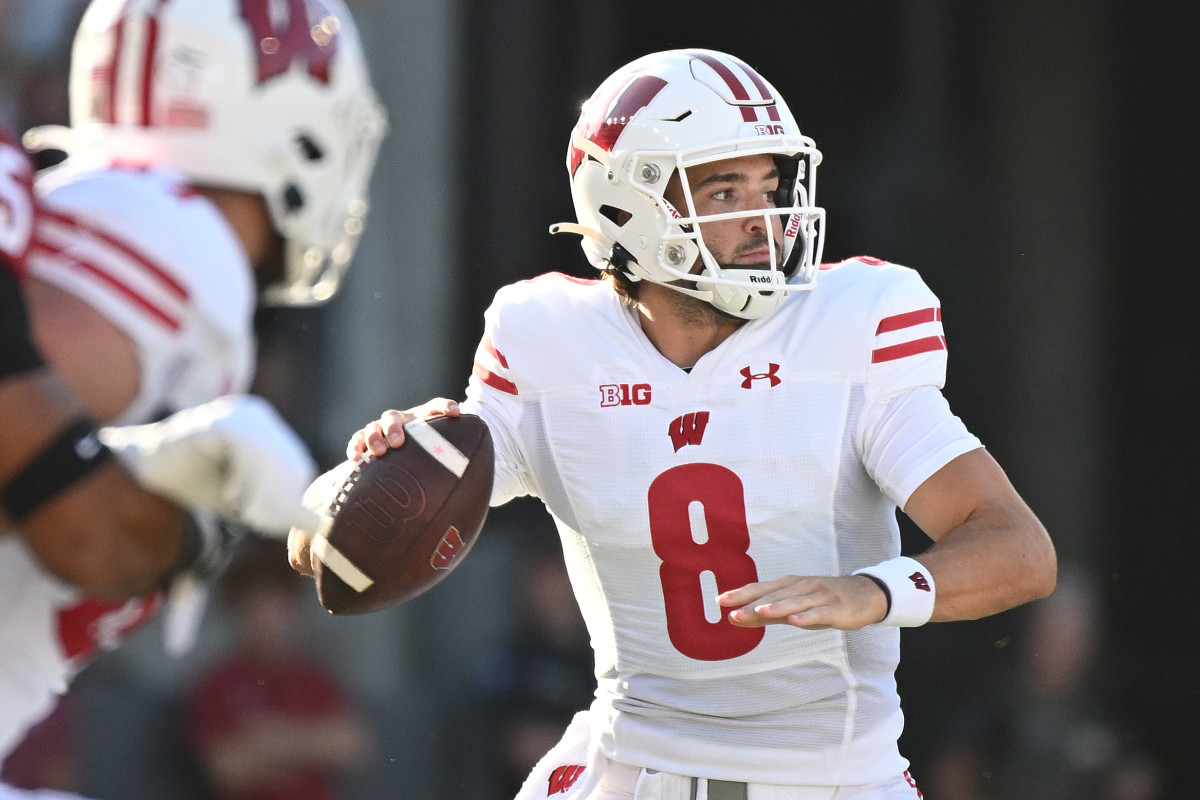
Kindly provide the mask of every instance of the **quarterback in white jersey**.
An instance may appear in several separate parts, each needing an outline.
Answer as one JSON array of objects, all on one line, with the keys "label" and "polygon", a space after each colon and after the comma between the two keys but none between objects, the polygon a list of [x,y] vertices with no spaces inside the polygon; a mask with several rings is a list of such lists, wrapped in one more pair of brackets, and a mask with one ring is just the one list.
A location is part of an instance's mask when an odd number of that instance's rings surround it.
[{"label": "quarterback in white jersey", "polygon": [[[37,178],[36,189],[43,208],[25,262],[31,325],[46,359],[63,374],[96,419],[108,423],[142,423],[249,389],[255,363],[254,314],[259,298],[296,305],[320,302],[333,295],[363,226],[366,187],[386,121],[372,89],[353,21],[339,0],[291,4],[288,17],[273,13],[267,0],[179,0],[168,4],[93,2],[83,17],[71,57],[71,128],[36,129],[25,137],[30,146],[62,148],[69,157]],[[164,603],[162,591],[127,600],[93,599],[47,572],[17,536],[0,536],[0,761],[11,751],[27,728],[47,713],[74,676],[97,652],[114,647]],[[311,460],[300,460],[296,469],[311,469]]]},{"label": "quarterback in white jersey", "polygon": [[496,297],[463,410],[482,415],[493,432],[499,469],[493,502],[531,493],[544,501],[560,530],[569,571],[596,651],[598,687],[596,707],[615,758],[661,771],[705,775],[775,784],[836,785],[851,775],[861,784],[899,775],[905,766],[895,748],[902,721],[893,676],[900,652],[896,628],[869,627],[854,632],[735,627],[724,620],[716,595],[772,576],[848,574],[900,555],[896,511],[918,485],[952,459],[981,445],[950,412],[940,393],[946,354],[937,301],[912,270],[858,258],[824,272],[812,292],[794,294],[770,317],[747,324],[685,372],[650,346],[633,312],[605,282],[583,283],[554,274],[505,288]]},{"label": "quarterback in white jersey", "polygon": [[[823,210],[812,204],[820,153],[767,81],[739,59],[710,50],[679,50],[649,55],[617,71],[585,104],[566,157],[578,220],[551,230],[578,234],[602,281],[548,274],[500,289],[488,313],[464,404],[436,400],[416,410],[386,412],[351,438],[349,458],[402,445],[404,421],[432,413],[476,413],[490,425],[495,448],[494,505],[523,494],[540,497],[557,524],[569,574],[595,650],[597,696],[528,777],[519,799],[656,800],[880,800],[921,796],[896,745],[904,723],[895,682],[900,627],[990,614],[1047,594],[1054,586],[1055,556],[1048,535],[980,443],[951,411],[941,392],[947,360],[940,303],[913,270],[863,256],[820,267]],[[901,554],[896,509],[903,509],[936,543],[915,559]],[[313,556],[301,533],[292,533],[292,565],[311,573]]]}]

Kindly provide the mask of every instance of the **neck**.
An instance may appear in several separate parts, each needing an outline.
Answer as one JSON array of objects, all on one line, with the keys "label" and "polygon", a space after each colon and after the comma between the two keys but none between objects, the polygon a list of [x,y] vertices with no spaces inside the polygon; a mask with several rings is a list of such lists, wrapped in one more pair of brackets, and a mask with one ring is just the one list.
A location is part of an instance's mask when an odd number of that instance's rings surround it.
[{"label": "neck", "polygon": [[209,199],[226,219],[252,264],[258,264],[268,254],[274,237],[274,233],[268,210],[260,195],[246,192],[211,187],[197,186],[196,191]]},{"label": "neck", "polygon": [[745,321],[720,314],[707,303],[668,288],[644,281],[639,290],[637,309],[642,329],[649,340],[664,357],[680,368],[689,369],[703,356],[717,347],[743,325]]}]

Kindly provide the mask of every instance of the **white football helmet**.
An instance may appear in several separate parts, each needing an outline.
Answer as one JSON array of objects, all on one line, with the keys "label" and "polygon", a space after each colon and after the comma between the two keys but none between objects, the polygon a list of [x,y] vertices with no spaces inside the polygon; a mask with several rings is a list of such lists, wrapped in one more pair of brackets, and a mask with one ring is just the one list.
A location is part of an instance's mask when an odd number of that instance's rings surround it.
[{"label": "white football helmet", "polygon": [[386,134],[386,115],[373,90],[355,24],[340,0],[94,0],[84,14],[74,42],[69,83],[71,129],[36,129],[27,136],[27,146],[63,148],[72,158],[166,166],[198,184],[262,193],[277,231],[287,244],[285,279],[264,291],[263,301],[297,306],[324,301],[334,294],[361,235],[367,210],[367,188],[381,138]]},{"label": "white football helmet", "polygon": [[[779,307],[788,292],[812,288],[820,261],[824,210],[814,206],[816,167],[822,156],[811,139],[803,135],[784,101],[767,81],[739,59],[711,50],[691,49],[651,53],[623,67],[608,78],[584,105],[568,149],[567,162],[578,223],[559,223],[550,232],[579,233],[588,260],[600,270],[617,269],[633,281],[648,280],[704,300],[722,312],[744,319],[763,318]],[[697,217],[684,170],[693,165],[753,154],[771,154],[779,166],[781,177],[775,208]],[[720,266],[702,239],[699,223],[761,215],[782,218],[783,242],[772,242],[772,266],[759,269]],[[672,175],[679,174],[689,207],[676,210],[663,194]]]}]

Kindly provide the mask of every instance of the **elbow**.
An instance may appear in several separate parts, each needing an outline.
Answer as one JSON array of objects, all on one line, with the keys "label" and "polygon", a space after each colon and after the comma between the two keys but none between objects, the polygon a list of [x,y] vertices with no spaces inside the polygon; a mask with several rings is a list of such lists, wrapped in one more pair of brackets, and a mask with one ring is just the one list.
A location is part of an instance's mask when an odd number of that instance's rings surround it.
[{"label": "elbow", "polygon": [[1040,534],[1037,544],[1026,553],[1029,601],[1041,599],[1052,594],[1057,585],[1058,563],[1056,551],[1047,533],[1038,525]]}]

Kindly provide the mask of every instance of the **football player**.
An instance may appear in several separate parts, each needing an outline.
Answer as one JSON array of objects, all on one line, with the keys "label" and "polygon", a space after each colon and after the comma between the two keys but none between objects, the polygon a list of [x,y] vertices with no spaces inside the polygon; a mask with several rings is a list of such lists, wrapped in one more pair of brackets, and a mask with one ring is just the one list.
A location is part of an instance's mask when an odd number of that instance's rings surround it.
[{"label": "football player", "polygon": [[85,411],[53,370],[49,369],[33,341],[19,283],[38,209],[32,193],[32,166],[25,152],[0,128],[0,419],[4,420],[0,435],[0,537],[16,521],[21,523],[28,547],[57,576],[95,593],[148,591],[180,558],[185,519],[173,505],[141,489],[95,440],[95,429]]},{"label": "football player", "polygon": [[[480,415],[491,427],[497,457],[493,505],[523,494],[541,498],[558,526],[571,579],[595,649],[596,697],[530,775],[518,797],[750,800],[757,798],[873,800],[921,797],[897,745],[903,722],[895,681],[901,627],[981,617],[1042,597],[1054,589],[1057,562],[1051,539],[991,456],[951,411],[942,394],[947,355],[940,303],[914,270],[867,256],[821,265],[824,213],[814,196],[820,153],[770,83],[739,58],[710,50],[676,50],[648,55],[616,71],[584,105],[566,157],[577,220],[551,229],[583,236],[583,250],[603,279],[590,282],[552,273],[500,289],[490,307],[462,410]],[[401,445],[405,420],[432,412],[459,414],[459,405],[445,399],[408,412],[388,411],[351,438],[349,458]],[[902,509],[935,543],[916,557],[901,556],[896,509]],[[296,569],[313,571],[308,537],[296,530],[289,549]]]},{"label": "football player", "polygon": [[[23,289],[36,344],[97,421],[126,426],[101,430],[102,439],[132,465],[140,480],[170,496],[204,494],[194,504],[225,513],[232,498],[202,481],[193,452],[173,445],[182,439],[211,448],[254,439],[273,413],[262,401],[244,396],[254,368],[253,315],[258,301],[296,305],[318,304],[332,296],[352,257],[366,215],[366,189],[387,119],[372,87],[355,24],[341,0],[175,0],[169,3],[115,3],[96,0],[85,11],[74,41],[70,72],[70,128],[36,128],[24,137],[27,148],[63,150],[66,160],[37,176],[35,186],[42,213],[29,234]],[[62,582],[35,557],[27,536],[0,536],[0,601],[6,612],[0,628],[0,759],[99,649],[114,646],[160,607],[163,593],[154,591],[126,600],[98,598]],[[310,481],[311,458],[281,442],[291,465],[258,476],[291,488],[299,471]],[[246,525],[287,530],[272,497],[263,495],[261,507],[235,510]],[[226,465],[246,481],[247,458]]]}]

